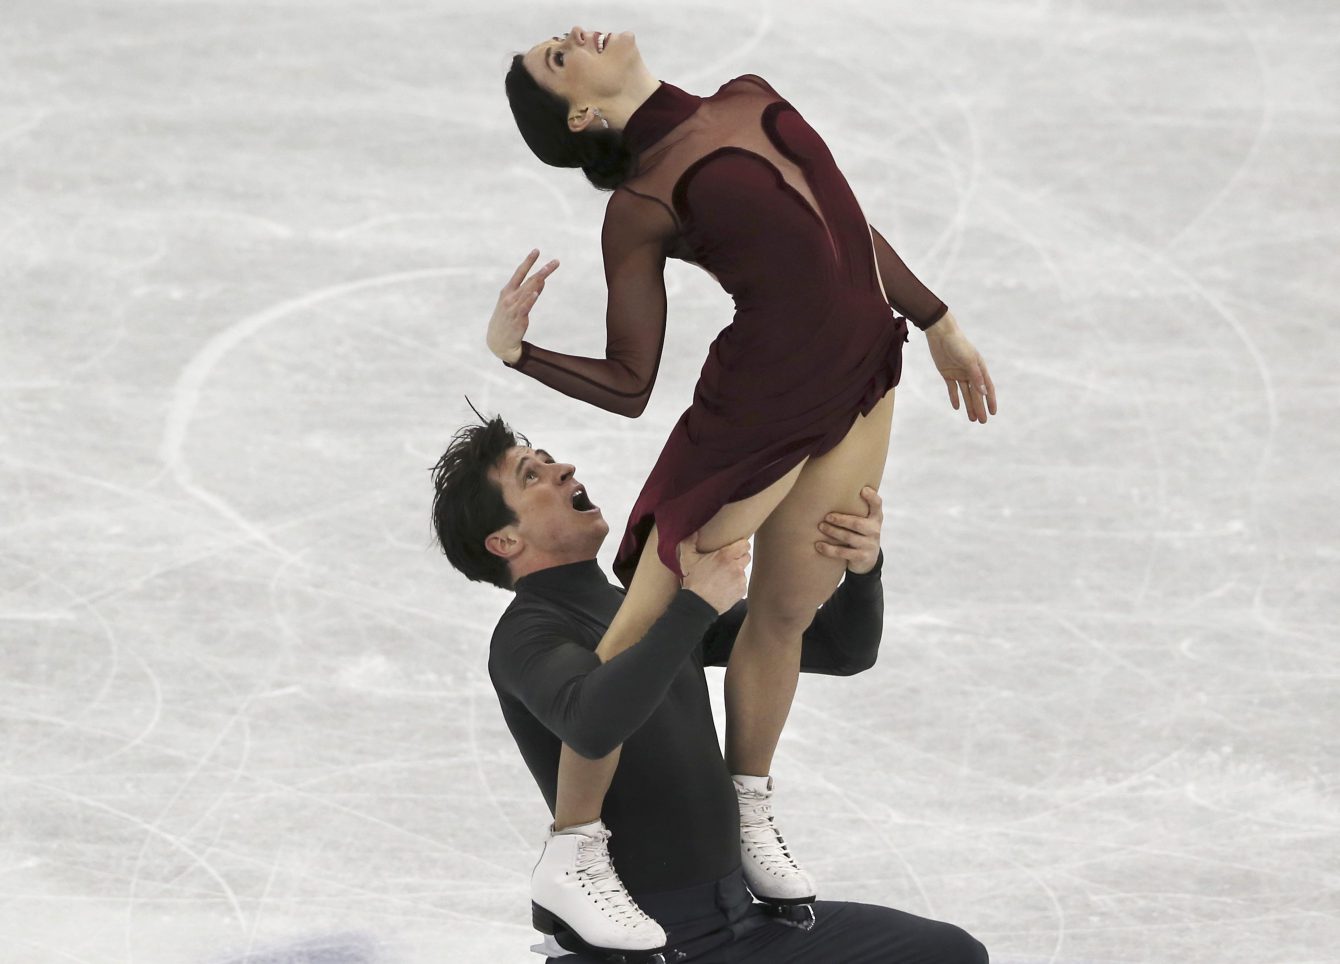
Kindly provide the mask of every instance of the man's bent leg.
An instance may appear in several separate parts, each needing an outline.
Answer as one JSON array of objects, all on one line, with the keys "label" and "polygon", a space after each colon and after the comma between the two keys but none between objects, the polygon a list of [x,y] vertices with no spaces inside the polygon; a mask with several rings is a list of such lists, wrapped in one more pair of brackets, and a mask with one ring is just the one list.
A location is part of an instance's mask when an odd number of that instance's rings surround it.
[{"label": "man's bent leg", "polygon": [[989,957],[984,945],[955,925],[923,918],[890,908],[870,904],[818,901],[814,905],[817,922],[813,930],[805,931],[775,923],[748,933],[737,943],[722,949],[734,952],[720,960],[732,964],[810,964],[821,961],[825,964],[987,964]]}]

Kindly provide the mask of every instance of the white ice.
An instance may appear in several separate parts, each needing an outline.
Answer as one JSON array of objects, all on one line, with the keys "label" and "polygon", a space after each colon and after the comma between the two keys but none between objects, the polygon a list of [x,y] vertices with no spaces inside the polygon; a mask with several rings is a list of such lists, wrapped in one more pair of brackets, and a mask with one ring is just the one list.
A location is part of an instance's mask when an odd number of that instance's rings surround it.
[{"label": "white ice", "polygon": [[548,816],[504,729],[485,671],[486,639],[507,595],[458,578],[430,542],[428,468],[475,401],[573,462],[618,527],[731,306],[705,273],[672,263],[669,343],[650,410],[633,422],[564,399],[491,359],[481,337],[498,288],[532,245],[563,260],[533,317],[534,340],[565,351],[600,352],[604,301],[598,238],[603,199],[572,172],[543,168],[522,147],[501,92],[508,54],[572,25],[634,30],[656,74],[700,94],[747,70],[765,75],[824,134],[872,220],[951,306],[992,365],[1000,416],[979,427],[951,410],[918,335],[910,342],[887,473],[887,632],[879,666],[855,680],[804,680],[776,769],[789,836],[830,897],[882,902],[965,925],[1004,963],[1294,964],[1340,960],[1336,688],[1340,632],[1339,381],[1340,8],[1328,0],[986,0],[599,4],[315,0],[9,0],[0,37],[0,953],[5,964],[400,964],[533,961],[525,884]]}]

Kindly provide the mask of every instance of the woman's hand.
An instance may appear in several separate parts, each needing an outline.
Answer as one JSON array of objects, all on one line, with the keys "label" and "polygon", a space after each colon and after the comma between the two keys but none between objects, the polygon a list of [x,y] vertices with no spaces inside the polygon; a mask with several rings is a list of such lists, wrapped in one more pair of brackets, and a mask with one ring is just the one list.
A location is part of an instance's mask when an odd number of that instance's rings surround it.
[{"label": "woman's hand", "polygon": [[997,414],[995,388],[983,359],[959,328],[953,316],[948,313],[926,331],[927,339],[932,359],[946,383],[952,407],[957,411],[960,407],[958,395],[962,394],[970,421],[985,423],[990,415]]},{"label": "woman's hand", "polygon": [[521,342],[528,328],[530,311],[543,289],[545,280],[560,265],[557,259],[550,261],[527,279],[527,275],[539,255],[538,249],[533,249],[501,290],[497,304],[488,325],[486,340],[489,350],[496,356],[508,364],[516,363],[521,354]]},{"label": "woman's hand", "polygon": [[845,560],[849,571],[856,574],[869,573],[878,563],[883,519],[882,499],[874,487],[866,486],[859,493],[868,506],[866,516],[832,512],[817,526],[827,540],[816,542],[816,551],[825,556]]}]

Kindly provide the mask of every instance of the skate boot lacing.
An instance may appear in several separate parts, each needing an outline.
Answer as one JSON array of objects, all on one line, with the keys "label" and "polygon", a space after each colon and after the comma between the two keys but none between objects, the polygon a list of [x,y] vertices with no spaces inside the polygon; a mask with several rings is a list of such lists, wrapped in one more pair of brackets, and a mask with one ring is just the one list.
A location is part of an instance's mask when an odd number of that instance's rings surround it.
[{"label": "skate boot lacing", "polygon": [[791,877],[802,873],[784,839],[774,825],[770,801],[764,794],[742,787],[739,791],[740,802],[741,836],[746,852],[754,858],[759,868],[777,877]]},{"label": "skate boot lacing", "polygon": [[615,870],[609,856],[607,842],[612,833],[606,829],[602,829],[579,840],[575,875],[585,891],[590,894],[608,917],[617,924],[630,928],[651,920],[632,899]]}]

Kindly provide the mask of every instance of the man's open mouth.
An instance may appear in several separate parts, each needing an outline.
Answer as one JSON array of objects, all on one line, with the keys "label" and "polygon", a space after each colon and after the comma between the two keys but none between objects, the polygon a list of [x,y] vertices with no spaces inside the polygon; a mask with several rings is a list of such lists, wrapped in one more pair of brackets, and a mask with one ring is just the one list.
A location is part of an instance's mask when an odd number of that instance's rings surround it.
[{"label": "man's open mouth", "polygon": [[596,511],[597,507],[591,502],[584,488],[580,487],[574,492],[572,499],[572,504],[573,508],[580,512],[585,512]]}]

